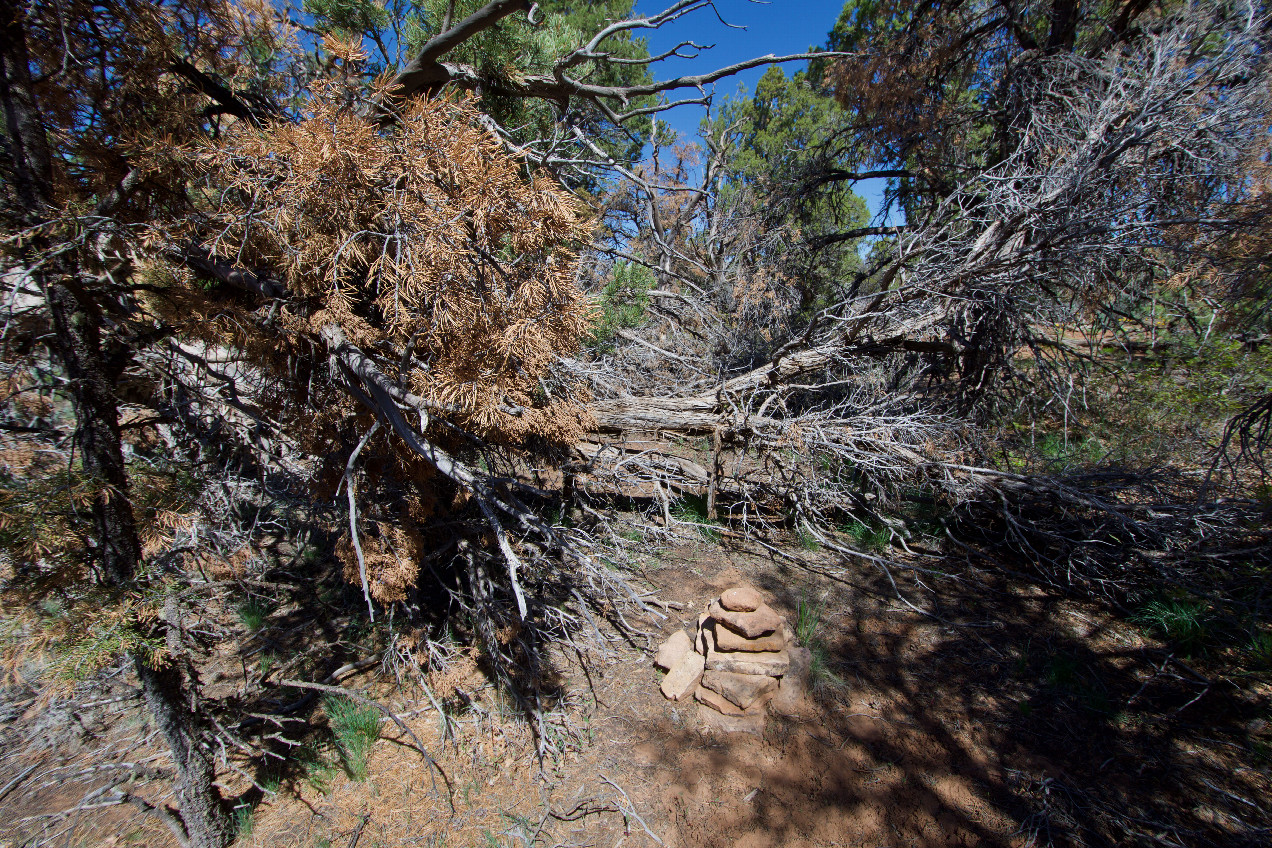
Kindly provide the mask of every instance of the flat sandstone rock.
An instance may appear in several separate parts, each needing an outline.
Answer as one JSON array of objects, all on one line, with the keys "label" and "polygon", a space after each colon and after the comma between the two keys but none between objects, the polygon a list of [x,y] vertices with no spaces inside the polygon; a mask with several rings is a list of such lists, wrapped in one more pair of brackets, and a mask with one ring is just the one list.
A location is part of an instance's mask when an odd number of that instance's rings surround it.
[{"label": "flat sandstone rock", "polygon": [[742,710],[750,708],[765,696],[778,690],[778,681],[772,677],[752,674],[741,674],[723,671],[710,670],[705,672],[701,682],[702,687],[715,692]]},{"label": "flat sandstone rock", "polygon": [[701,704],[708,706],[725,715],[741,716],[746,714],[746,712],[730,702],[721,695],[699,684],[699,686],[695,691],[695,699]]},{"label": "flat sandstone rock", "polygon": [[704,614],[700,622],[696,643],[696,650],[705,657],[715,650],[715,624],[713,619]]},{"label": "flat sandstone rock", "polygon": [[812,708],[807,696],[810,684],[811,654],[808,648],[797,647],[789,649],[790,663],[786,674],[782,676],[776,695],[772,699],[771,705],[774,712],[782,715],[797,716],[807,712]]},{"label": "flat sandstone rock", "polygon": [[751,639],[746,638],[727,627],[719,627],[714,630],[714,643],[717,650],[729,652],[737,651],[750,652],[773,652],[782,650],[787,644],[786,636],[782,629],[769,634]]},{"label": "flat sandstone rock", "polygon": [[697,687],[704,672],[704,659],[702,655],[692,651],[685,654],[677,664],[667,674],[663,679],[660,688],[665,697],[674,701],[681,700],[691,693]]},{"label": "flat sandstone rock", "polygon": [[684,655],[694,648],[688,635],[682,630],[677,630],[673,635],[663,642],[658,651],[654,662],[656,666],[665,670],[669,670],[676,666]]},{"label": "flat sandstone rock", "polygon": [[772,677],[780,677],[786,673],[790,662],[789,652],[785,649],[777,652],[721,652],[713,649],[706,656],[706,668],[710,670],[730,672],[746,675],[762,675]]},{"label": "flat sandstone rock", "polygon": [[730,611],[747,612],[756,610],[762,603],[762,599],[758,591],[749,587],[736,587],[727,590],[720,596],[720,603],[723,608]]},{"label": "flat sandstone rock", "polygon": [[726,610],[718,601],[712,603],[707,612],[718,622],[748,638],[754,638],[771,633],[781,627],[783,620],[780,615],[766,605],[760,605],[755,611],[741,612]]}]

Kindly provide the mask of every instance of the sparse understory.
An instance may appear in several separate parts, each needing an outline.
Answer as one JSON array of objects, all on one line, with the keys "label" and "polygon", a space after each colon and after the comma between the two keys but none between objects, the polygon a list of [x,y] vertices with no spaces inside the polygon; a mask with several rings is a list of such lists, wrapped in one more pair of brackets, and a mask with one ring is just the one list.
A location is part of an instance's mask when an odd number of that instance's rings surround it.
[{"label": "sparse understory", "polygon": [[[819,49],[667,77],[667,60],[706,60],[688,22],[727,15],[726,2],[683,0],[644,14],[629,0],[579,4],[558,0],[25,0],[0,7],[0,386],[0,839],[16,845],[584,845],[1263,845],[1271,842],[1272,500],[1266,457],[1272,438],[1272,101],[1267,8],[1252,0],[908,3],[849,0]],[[759,587],[812,651],[813,696],[756,736],[705,736],[684,707],[660,700],[650,649],[732,580]],[[704,110],[696,138],[680,137],[660,116],[679,104]],[[762,66],[755,88],[729,97],[713,86]],[[873,210],[856,190],[881,185]]]}]

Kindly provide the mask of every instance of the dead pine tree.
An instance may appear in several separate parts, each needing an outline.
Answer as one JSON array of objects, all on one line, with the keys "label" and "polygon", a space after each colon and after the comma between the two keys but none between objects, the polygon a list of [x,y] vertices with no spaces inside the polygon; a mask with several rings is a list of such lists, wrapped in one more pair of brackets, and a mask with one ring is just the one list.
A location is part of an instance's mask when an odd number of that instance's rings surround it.
[{"label": "dead pine tree", "polygon": [[[138,534],[120,406],[161,416],[174,454],[200,439],[344,512],[334,552],[373,616],[419,591],[421,561],[441,563],[493,666],[542,720],[542,642],[581,626],[606,593],[638,606],[640,599],[597,559],[589,533],[551,520],[562,493],[543,481],[560,472],[585,505],[588,492],[644,493],[668,521],[671,498],[698,494],[745,529],[787,520],[821,538],[846,503],[868,511],[912,485],[930,486],[951,499],[1030,488],[982,466],[978,429],[994,404],[1025,385],[1064,403],[1082,358],[1039,328],[1096,322],[1152,294],[1132,272],[1173,268],[1204,239],[1258,228],[1239,176],[1267,122],[1264,20],[1254,7],[1197,3],[1147,14],[1142,3],[1120,4],[1100,37],[1070,36],[1063,14],[1045,45],[1024,43],[1031,27],[962,5],[950,20],[915,19],[880,49],[816,54],[855,135],[829,140],[862,154],[862,161],[805,175],[813,185],[886,176],[905,217],[802,240],[798,226],[770,227],[771,195],[722,190],[730,152],[726,134],[703,140],[700,171],[682,161],[635,162],[654,115],[681,102],[707,102],[711,84],[745,68],[813,56],[762,57],[704,74],[655,81],[645,68],[702,49],[689,40],[660,57],[639,54],[631,36],[712,8],[702,0],[605,22],[513,71],[464,51],[505,37],[529,46],[553,4],[498,0],[446,18],[416,45],[372,31],[311,33],[283,13],[252,4],[131,2],[112,5],[26,3],[5,17],[5,279],[12,287],[9,340],[44,339],[75,403],[77,454],[92,488],[92,564],[110,590],[155,589]],[[178,767],[180,840],[222,846],[231,836],[192,669],[184,665],[172,609],[154,598],[133,637],[138,672]],[[807,297],[785,244],[807,255],[866,236],[884,238],[851,276]],[[597,319],[586,281],[602,289],[619,278],[647,310],[605,346],[585,347]],[[967,147],[968,102],[1001,119],[991,150]],[[957,77],[993,102],[941,96],[938,81]],[[1028,375],[1014,367],[1022,348],[1038,363]],[[895,160],[898,141],[932,140]],[[709,460],[684,449],[684,439],[700,439]]]},{"label": "dead pine tree", "polygon": [[[528,458],[557,454],[594,426],[585,393],[552,373],[559,355],[575,350],[589,323],[588,298],[574,285],[578,258],[589,242],[590,215],[557,175],[563,166],[582,181],[608,169],[631,123],[667,106],[660,93],[696,90],[745,68],[796,57],[763,57],[704,75],[666,80],[596,75],[618,57],[641,69],[660,58],[631,54],[631,33],[672,22],[711,3],[679,2],[659,14],[607,22],[541,68],[516,79],[447,56],[500,25],[534,29],[543,13],[530,3],[498,0],[444,23],[410,56],[384,57],[397,73],[373,74],[357,39],[310,40],[285,14],[252,2],[11,4],[3,18],[5,282],[10,288],[6,355],[25,363],[40,343],[74,408],[75,451],[66,471],[92,516],[89,528],[56,556],[21,553],[21,572],[34,586],[82,581],[81,608],[118,617],[113,648],[129,655],[176,768],[177,810],[125,792],[111,796],[161,817],[181,844],[222,847],[234,837],[228,805],[219,792],[209,715],[182,632],[180,585],[202,592],[200,577],[176,553],[159,563],[148,554],[138,513],[137,466],[120,417],[148,415],[174,458],[195,445],[288,479],[320,498],[347,497],[350,531],[336,550],[370,606],[393,604],[415,585],[425,544],[453,544],[468,599],[495,664],[533,689],[538,635],[574,620],[525,591],[526,582],[560,566],[596,569],[586,549],[539,514],[548,493],[521,480]],[[583,120],[548,121],[542,138],[507,131],[463,92],[558,105],[576,104]],[[462,517],[439,530],[432,521],[448,509]],[[530,634],[511,643],[500,632]]]}]

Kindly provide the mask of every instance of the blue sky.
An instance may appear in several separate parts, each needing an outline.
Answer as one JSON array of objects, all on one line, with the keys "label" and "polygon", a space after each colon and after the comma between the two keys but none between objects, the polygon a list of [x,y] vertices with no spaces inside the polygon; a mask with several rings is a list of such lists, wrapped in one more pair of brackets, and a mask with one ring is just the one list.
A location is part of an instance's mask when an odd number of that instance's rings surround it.
[{"label": "blue sky", "polygon": [[[652,73],[659,79],[701,73],[767,54],[783,55],[806,52],[810,48],[823,46],[843,7],[845,0],[774,0],[768,3],[749,2],[745,0],[717,0],[716,6],[725,22],[741,29],[727,27],[708,9],[699,10],[659,29],[634,33],[648,38],[650,54],[657,55],[686,40],[716,47],[704,51],[695,59],[669,59],[655,66]],[[705,111],[699,107],[679,107],[660,116],[683,135],[695,136]],[[759,67],[720,81],[716,86],[717,97],[736,93],[741,84],[751,91],[767,67]],[[855,191],[864,197],[873,215],[879,211],[884,180],[856,184]],[[668,7],[674,0],[637,0],[636,14],[652,15]],[[804,68],[806,63],[799,62],[782,65],[788,75]]]},{"label": "blue sky", "polygon": [[[703,51],[696,60],[669,59],[655,66],[654,73],[660,79],[705,72],[769,53],[780,55],[805,52],[811,47],[822,47],[844,4],[843,0],[775,0],[766,4],[743,0],[717,0],[716,6],[724,20],[743,29],[728,28],[708,9],[700,10],[655,30],[635,32],[648,40],[650,53],[655,55],[670,49],[680,41],[691,40],[703,45],[716,44],[713,49]],[[694,136],[703,113],[699,107],[681,107],[662,116],[683,134]],[[767,68],[760,67],[717,82],[716,94],[735,93],[741,83],[751,90]],[[636,14],[652,15],[671,5],[672,0],[638,0]],[[805,67],[807,63],[788,63],[783,66],[788,75]]]}]

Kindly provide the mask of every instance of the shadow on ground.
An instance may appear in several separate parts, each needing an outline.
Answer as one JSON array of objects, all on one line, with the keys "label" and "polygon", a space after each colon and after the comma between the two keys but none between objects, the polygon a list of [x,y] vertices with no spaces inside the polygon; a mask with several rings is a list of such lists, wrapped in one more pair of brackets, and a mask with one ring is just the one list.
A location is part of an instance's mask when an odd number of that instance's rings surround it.
[{"label": "shadow on ground", "polygon": [[[821,604],[820,643],[826,666],[806,710],[771,720],[765,736],[704,736],[697,731],[695,706],[666,705],[663,718],[646,726],[648,803],[662,814],[669,844],[684,846],[973,845],[1266,845],[1272,840],[1268,751],[1269,698],[1266,683],[1207,675],[1203,662],[1181,660],[1131,627],[1090,606],[978,574],[893,571],[906,596],[930,614],[922,616],[899,601],[888,576],[876,567],[828,563],[754,562],[732,561],[794,621],[800,602]],[[695,587],[682,579],[687,601]]]}]

